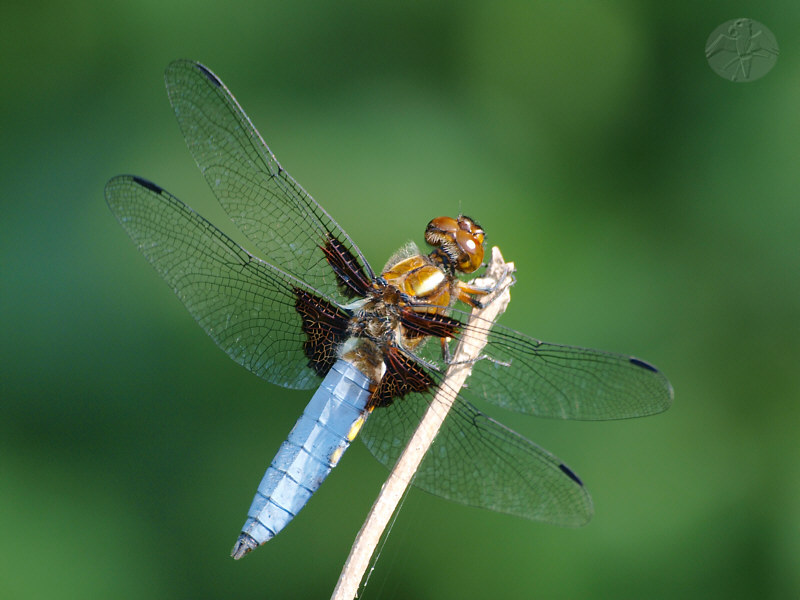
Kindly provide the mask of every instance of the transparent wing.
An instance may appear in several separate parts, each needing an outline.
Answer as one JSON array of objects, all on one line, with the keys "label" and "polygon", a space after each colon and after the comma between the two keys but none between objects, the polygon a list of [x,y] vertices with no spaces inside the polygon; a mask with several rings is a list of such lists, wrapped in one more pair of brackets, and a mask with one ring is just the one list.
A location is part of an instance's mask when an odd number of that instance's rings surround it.
[{"label": "transparent wing", "polygon": [[179,200],[154,184],[140,178],[126,175],[113,178],[106,184],[105,195],[109,207],[137,246],[179,297],[199,324],[232,359],[260,377],[280,386],[305,389],[317,386],[321,380],[309,367],[302,347],[306,337],[301,328],[301,320],[295,309],[296,298],[293,288],[315,291],[302,282],[251,255]]},{"label": "transparent wing", "polygon": [[[564,526],[578,526],[586,523],[592,516],[592,500],[578,478],[553,455],[484,414],[463,399],[458,398],[415,476],[414,485],[433,494],[464,504]],[[371,453],[385,466],[392,467],[419,423],[430,401],[430,393],[408,395],[387,407],[377,408],[367,422],[361,436]]]},{"label": "transparent wing", "polygon": [[[484,332],[488,327],[488,342],[481,359],[476,362],[462,394],[469,399],[481,399],[510,410],[543,417],[582,420],[608,420],[646,416],[667,410],[672,403],[673,391],[668,379],[655,367],[640,359],[630,356],[577,347],[546,343],[500,325],[494,325],[473,319],[468,329]],[[416,353],[424,359],[445,369],[439,345],[429,341]],[[453,308],[449,316],[465,322],[470,318],[467,313]],[[463,324],[460,335],[453,336],[450,346],[452,351],[468,327]]]},{"label": "transparent wing", "polygon": [[169,65],[165,74],[168,95],[189,149],[208,183],[229,216],[267,260],[306,282],[330,298],[342,298],[321,247],[329,235],[341,241],[358,260],[371,280],[373,273],[357,246],[325,210],[282,168],[230,91],[211,71],[201,64],[181,59]]}]

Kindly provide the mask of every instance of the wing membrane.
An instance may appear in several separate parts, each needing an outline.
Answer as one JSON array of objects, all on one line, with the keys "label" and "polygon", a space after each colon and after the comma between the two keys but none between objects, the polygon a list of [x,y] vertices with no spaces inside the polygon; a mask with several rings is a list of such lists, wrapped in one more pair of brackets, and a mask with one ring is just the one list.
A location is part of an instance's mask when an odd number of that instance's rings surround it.
[{"label": "wing membrane", "polygon": [[[576,476],[553,455],[484,414],[459,397],[454,404],[432,446],[423,460],[413,482],[415,486],[434,494],[460,503],[559,525],[578,526],[586,523],[592,516],[591,498]],[[376,408],[360,435],[374,457],[388,468],[392,467],[415,430],[429,404],[430,393],[408,395],[387,407]]]},{"label": "wing membrane", "polygon": [[[543,342],[511,329],[474,319],[468,328],[484,331],[490,329],[483,359],[476,362],[463,394],[468,398],[481,399],[510,410],[543,417],[582,420],[605,420],[638,417],[659,413],[669,408],[673,397],[672,387],[666,377],[653,366],[635,357],[589,349]],[[442,362],[435,344],[429,344],[420,352],[426,360]],[[467,313],[453,309],[449,315],[464,321],[468,319]],[[459,336],[455,336],[452,345],[458,341]]]},{"label": "wing membrane", "polygon": [[105,189],[107,203],[133,241],[178,296],[198,323],[231,358],[255,374],[272,383],[286,387],[305,389],[318,386],[320,379],[309,367],[303,348],[305,338],[300,317],[295,310],[295,287],[315,291],[291,276],[251,255],[175,197],[148,181],[132,176],[118,176],[109,181]]},{"label": "wing membrane", "polygon": [[180,60],[170,64],[165,74],[168,95],[187,144],[205,178],[230,218],[268,260],[332,298],[342,299],[336,281],[321,249],[329,235],[341,241],[359,261],[371,280],[372,271],[358,248],[327,212],[283,169],[230,91],[209,69],[195,62]]}]

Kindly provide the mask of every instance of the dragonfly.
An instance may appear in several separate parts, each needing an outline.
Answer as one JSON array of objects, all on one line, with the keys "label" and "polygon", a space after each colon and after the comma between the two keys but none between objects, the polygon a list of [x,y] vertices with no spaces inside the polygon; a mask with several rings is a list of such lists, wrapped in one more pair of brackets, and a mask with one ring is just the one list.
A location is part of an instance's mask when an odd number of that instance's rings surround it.
[{"label": "dragonfly", "polygon": [[432,251],[427,255],[411,244],[396,252],[380,272],[375,271],[350,236],[283,168],[230,91],[212,71],[196,61],[177,60],[165,72],[166,90],[189,150],[225,212],[261,256],[251,253],[160,186],[136,175],[114,176],[105,187],[106,203],[132,240],[217,345],[239,364],[270,383],[292,389],[317,389],[263,476],[231,555],[237,560],[276,535],[296,516],[358,434],[376,460],[391,468],[419,422],[452,359],[452,350],[463,336],[477,333],[489,339],[480,357],[473,362],[470,383],[461,390],[413,481],[418,488],[460,503],[563,526],[585,525],[593,513],[592,501],[580,478],[558,458],[474,407],[475,400],[539,417],[590,420],[622,419],[656,414],[670,407],[674,393],[668,379],[653,365],[631,356],[544,342],[502,326],[468,319],[466,308],[480,306],[489,290],[460,279],[483,266],[485,233],[478,221],[465,216],[433,218],[424,231]]}]

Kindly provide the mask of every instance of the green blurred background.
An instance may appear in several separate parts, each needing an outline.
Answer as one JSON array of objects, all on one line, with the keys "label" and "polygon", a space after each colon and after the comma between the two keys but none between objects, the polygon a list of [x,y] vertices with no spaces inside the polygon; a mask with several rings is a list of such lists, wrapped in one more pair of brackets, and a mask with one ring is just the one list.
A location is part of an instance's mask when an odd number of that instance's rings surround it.
[{"label": "green blurred background", "polygon": [[[533,3],[209,2],[5,3],[0,11],[1,312],[0,407],[0,598],[325,598],[330,594],[356,532],[387,472],[357,443],[302,514],[276,539],[239,563],[228,557],[262,472],[310,397],[267,385],[232,362],[214,346],[127,238],[103,201],[103,185],[115,173],[136,173],[159,183],[230,233],[231,229],[184,146],[163,88],[163,68],[175,57],[203,60],[229,85],[286,168],[336,217],[376,267],[434,216],[462,211],[478,219],[519,270],[505,324],[546,340],[636,354],[660,366],[677,391],[674,408],[655,418],[613,423],[552,422],[496,411],[492,414],[557,454],[582,476],[596,500],[596,517],[585,529],[562,529],[453,504],[416,491],[409,494],[363,598],[787,598],[800,596],[799,292],[800,6],[795,2],[656,3],[628,2]],[[715,75],[703,57],[707,36],[722,22],[746,15],[770,27],[782,54],[772,72],[757,82],[734,84]]]}]

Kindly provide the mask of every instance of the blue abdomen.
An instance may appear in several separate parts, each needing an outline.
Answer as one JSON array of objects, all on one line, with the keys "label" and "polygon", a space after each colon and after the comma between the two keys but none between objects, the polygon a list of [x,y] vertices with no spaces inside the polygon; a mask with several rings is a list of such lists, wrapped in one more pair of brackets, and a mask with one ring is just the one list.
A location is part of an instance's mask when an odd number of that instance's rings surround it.
[{"label": "blue abdomen", "polygon": [[231,555],[237,559],[272,538],[298,513],[338,461],[353,439],[369,414],[366,407],[370,397],[369,379],[350,363],[339,359],[330,370],[265,473],[248,513],[248,517]]}]

